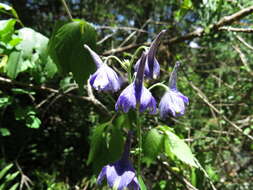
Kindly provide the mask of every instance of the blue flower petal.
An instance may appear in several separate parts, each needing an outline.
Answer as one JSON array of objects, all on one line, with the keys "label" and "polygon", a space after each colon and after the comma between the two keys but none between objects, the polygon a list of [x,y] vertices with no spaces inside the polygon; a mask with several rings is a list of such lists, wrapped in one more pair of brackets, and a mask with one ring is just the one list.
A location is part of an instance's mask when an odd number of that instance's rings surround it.
[{"label": "blue flower petal", "polygon": [[108,166],[104,166],[102,169],[102,170],[99,175],[97,181],[98,184],[100,185],[101,184],[103,180],[106,176]]},{"label": "blue flower petal", "polygon": [[90,83],[92,87],[99,91],[110,91],[115,92],[119,90],[121,86],[122,82],[122,79],[119,77],[118,76],[115,71],[105,64],[102,65],[102,66],[98,68],[96,72],[90,77]]},{"label": "blue flower petal", "polygon": [[162,98],[159,105],[160,115],[162,119],[166,118],[169,113],[175,117],[178,116],[182,116],[185,112],[185,105],[189,103],[188,98],[181,93],[175,90],[170,90],[166,92]]},{"label": "blue flower petal", "polygon": [[116,111],[119,111],[117,110],[122,109],[125,113],[129,111],[129,109],[133,108],[133,110],[136,106],[136,101],[134,85],[133,83],[128,86],[128,87],[123,90],[118,99],[115,106]]},{"label": "blue flower petal", "polygon": [[151,115],[156,113],[156,102],[150,91],[143,86],[142,89],[142,93],[140,103],[140,112],[142,112],[146,110],[149,110]]}]

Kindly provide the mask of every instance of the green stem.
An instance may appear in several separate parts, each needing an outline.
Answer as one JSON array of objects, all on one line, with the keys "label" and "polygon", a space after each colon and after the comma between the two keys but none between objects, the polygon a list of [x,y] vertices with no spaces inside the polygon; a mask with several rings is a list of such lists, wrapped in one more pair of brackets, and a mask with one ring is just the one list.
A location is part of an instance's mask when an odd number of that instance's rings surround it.
[{"label": "green stem", "polygon": [[127,72],[128,72],[128,78],[130,84],[132,81],[131,71],[133,63],[135,59],[139,53],[142,49],[146,49],[148,47],[144,46],[140,46],[139,49],[138,47],[131,59],[129,65]]},{"label": "green stem", "polygon": [[119,64],[120,62],[121,67],[125,70],[127,71],[127,68],[118,57],[112,55],[107,57],[106,56],[105,62],[106,62],[110,59],[115,59]]},{"label": "green stem", "polygon": [[169,90],[169,87],[162,83],[155,83],[155,84],[148,88],[148,90],[150,90],[158,86],[161,87],[163,87],[166,91]]},{"label": "green stem", "polygon": [[69,9],[65,0],[61,0],[62,3],[65,8],[66,11],[70,20],[73,20],[73,18]]},{"label": "green stem", "polygon": [[136,120],[137,118],[136,123],[137,121],[136,125],[137,123],[138,137],[139,140],[138,145],[138,160],[137,171],[137,175],[140,176],[141,174],[141,163],[142,147],[142,136],[141,121],[140,115],[139,108],[136,115]]}]

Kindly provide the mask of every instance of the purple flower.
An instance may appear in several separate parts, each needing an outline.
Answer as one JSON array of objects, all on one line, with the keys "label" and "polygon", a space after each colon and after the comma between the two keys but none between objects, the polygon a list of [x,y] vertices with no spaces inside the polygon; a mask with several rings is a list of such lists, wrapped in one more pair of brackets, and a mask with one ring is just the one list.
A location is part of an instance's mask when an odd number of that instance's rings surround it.
[{"label": "purple flower", "polygon": [[148,109],[150,112],[150,114],[155,114],[156,112],[156,102],[154,98],[148,89],[143,85],[144,71],[145,66],[146,62],[146,58],[147,54],[143,53],[141,57],[140,62],[134,82],[132,83],[126,88],[123,91],[120,95],[116,103],[115,108],[117,112],[121,108],[124,112],[128,112],[130,108],[136,109],[134,108],[138,107],[140,112],[142,112]]},{"label": "purple flower", "polygon": [[[147,60],[147,64],[146,64],[144,73],[147,78],[149,78],[154,79],[158,77],[160,73],[160,67],[158,62],[156,58],[155,57],[156,52],[158,48],[160,42],[163,35],[165,34],[166,30],[162,30],[156,37],[152,43],[151,44],[151,45],[147,52],[146,50],[147,55],[146,62]],[[138,68],[140,63],[140,59],[139,59],[134,67],[134,68],[136,72]]]},{"label": "purple flower", "polygon": [[162,98],[159,105],[160,114],[161,118],[165,119],[168,115],[169,114],[173,115],[175,117],[184,115],[186,107],[189,103],[189,99],[180,92],[177,89],[176,81],[177,77],[177,71],[180,64],[177,62],[171,74],[169,81],[169,87]]},{"label": "purple flower", "polygon": [[130,150],[131,144],[131,132],[129,132],[128,135],[125,145],[124,152],[120,160],[116,161],[115,163],[104,166],[98,177],[98,184],[102,184],[101,183],[106,176],[106,178],[108,183],[111,188],[114,188],[118,190],[122,190],[126,188],[132,189],[135,190],[139,190],[140,186],[137,179],[135,171],[129,159]]},{"label": "purple flower", "polygon": [[97,71],[90,77],[90,83],[92,87],[99,91],[106,91],[104,92],[110,91],[115,92],[119,90],[122,83],[122,79],[119,77],[118,76],[116,72],[112,69],[105,63],[103,63],[103,62],[97,54],[92,50],[91,50],[89,46],[85,45],[84,46],[90,53],[97,67]]}]

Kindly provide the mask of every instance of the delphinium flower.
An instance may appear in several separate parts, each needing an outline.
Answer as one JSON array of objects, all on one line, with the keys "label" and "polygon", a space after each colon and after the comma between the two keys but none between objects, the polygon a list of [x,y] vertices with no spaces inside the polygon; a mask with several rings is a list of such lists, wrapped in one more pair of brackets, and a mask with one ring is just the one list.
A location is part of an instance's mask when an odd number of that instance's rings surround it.
[{"label": "delphinium flower", "polygon": [[[154,79],[158,77],[160,73],[160,66],[156,58],[155,59],[155,55],[159,46],[162,36],[165,34],[166,30],[162,30],[156,37],[152,43],[151,42],[150,48],[146,51],[147,55],[146,59],[147,63],[145,67],[145,69],[144,73],[147,78]],[[136,72],[138,68],[140,63],[140,59],[139,59],[136,64],[134,68]]]},{"label": "delphinium flower", "polygon": [[113,69],[110,68],[107,64],[103,62],[99,56],[87,45],[84,45],[84,46],[90,53],[92,57],[95,64],[96,64],[97,70],[90,78],[90,83],[92,87],[99,91],[110,91],[115,92],[119,90],[122,83],[122,80]]},{"label": "delphinium flower", "polygon": [[104,166],[98,177],[98,184],[102,184],[101,183],[105,177],[106,177],[108,185],[113,189],[122,190],[126,188],[135,190],[139,190],[140,188],[139,182],[138,182],[135,171],[129,159],[130,154],[131,142],[131,138],[132,134],[133,133],[129,132],[125,144],[124,151],[120,160],[116,161],[115,163]]},{"label": "delphinium flower", "polygon": [[146,58],[147,54],[143,53],[141,57],[135,80],[127,87],[126,87],[120,95],[116,103],[115,108],[117,112],[121,108],[124,112],[128,112],[130,108],[134,109],[138,107],[140,112],[142,112],[146,110],[149,110],[151,114],[155,114],[156,112],[156,102],[150,91],[145,87],[143,83],[144,77],[144,70],[146,62]]},{"label": "delphinium flower", "polygon": [[186,107],[189,103],[189,99],[180,92],[178,91],[177,86],[176,79],[177,81],[177,71],[180,64],[178,61],[174,67],[169,80],[169,87],[168,89],[163,96],[160,102],[159,107],[160,114],[161,118],[165,118],[170,114],[175,117],[184,115]]}]

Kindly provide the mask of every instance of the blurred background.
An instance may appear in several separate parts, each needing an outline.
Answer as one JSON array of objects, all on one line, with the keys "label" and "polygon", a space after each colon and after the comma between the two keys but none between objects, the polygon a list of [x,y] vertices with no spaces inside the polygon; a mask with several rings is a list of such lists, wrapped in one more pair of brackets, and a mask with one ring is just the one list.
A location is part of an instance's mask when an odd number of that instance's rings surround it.
[{"label": "blurred background", "polygon": [[[148,189],[178,189],[205,190],[209,189],[246,190],[253,190],[253,102],[253,21],[252,8],[244,15],[235,19],[231,23],[214,26],[223,18],[253,5],[252,1],[246,0],[119,0],[68,0],[67,4],[73,17],[86,20],[95,28],[97,35],[97,52],[101,55],[115,55],[122,59],[128,59],[138,46],[152,41],[163,28],[168,30],[160,46],[157,57],[161,66],[161,76],[158,81],[167,81],[175,63],[179,58],[182,63],[178,73],[178,89],[191,100],[185,115],[179,118],[169,118],[162,122],[158,117],[146,115],[145,120],[146,131],[160,124],[168,124],[190,146],[193,153],[204,168],[205,172],[190,167],[171,157],[164,166],[164,154],[159,154],[148,164],[143,160],[143,176]],[[68,22],[68,16],[61,0],[10,0],[1,2],[13,7],[18,16],[18,21],[14,24],[9,23],[7,33],[3,30],[4,26],[0,24],[0,173],[0,190],[15,189],[56,190],[74,190],[97,189],[96,178],[102,166],[119,158],[125,133],[125,127],[129,116],[124,114],[124,123],[116,114],[117,119],[112,125],[118,127],[108,128],[108,135],[118,134],[121,138],[113,144],[114,149],[109,153],[99,144],[99,150],[92,150],[91,142],[101,142],[91,133],[100,124],[109,120],[113,117],[100,107],[84,98],[89,95],[87,91],[80,92],[77,88],[72,75],[61,75],[54,63],[41,55],[47,53],[46,49],[42,50],[33,49],[22,59],[19,67],[15,67],[16,75],[10,68],[3,66],[16,58],[10,56],[17,41],[8,41],[3,35],[13,34],[25,26],[43,35],[40,39],[45,42],[45,48],[58,23]],[[112,110],[119,94],[100,93],[93,91],[95,96],[108,110]],[[2,7],[0,14],[1,20],[17,17]],[[156,89],[151,92],[159,99],[163,93],[162,89]],[[24,52],[34,45],[30,42],[24,45]],[[96,151],[97,155],[94,159],[89,158],[90,151]],[[108,136],[104,135],[102,144],[106,146]],[[27,33],[20,38],[30,38]],[[137,160],[133,151],[132,159]]]}]

